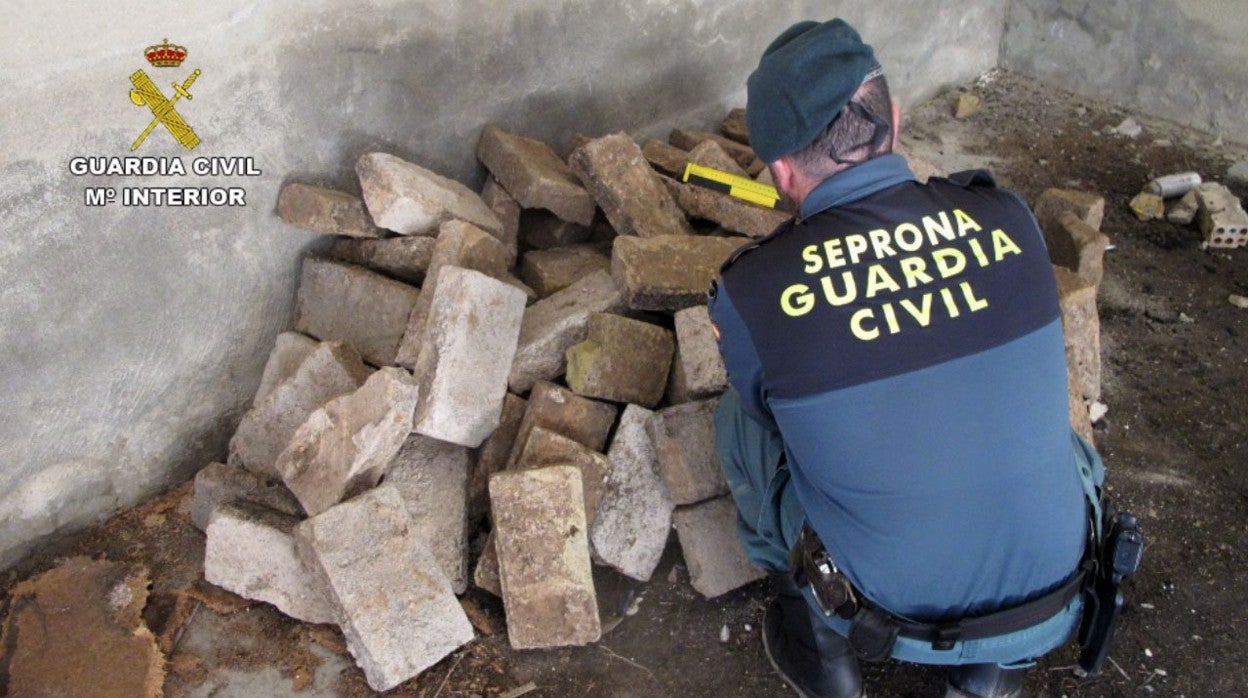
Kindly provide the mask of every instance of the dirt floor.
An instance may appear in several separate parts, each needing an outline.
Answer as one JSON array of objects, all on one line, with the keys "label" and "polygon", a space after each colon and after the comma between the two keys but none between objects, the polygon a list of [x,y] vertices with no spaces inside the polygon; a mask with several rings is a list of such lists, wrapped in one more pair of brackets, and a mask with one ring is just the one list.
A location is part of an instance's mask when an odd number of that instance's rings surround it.
[{"label": "dirt floor", "polygon": [[[1150,542],[1143,570],[1133,583],[1111,663],[1099,678],[1084,682],[1074,676],[1075,648],[1055,652],[1027,674],[1026,693],[1032,696],[1241,696],[1248,678],[1243,647],[1248,639],[1248,583],[1243,576],[1248,530],[1248,313],[1228,303],[1229,294],[1248,295],[1248,250],[1202,251],[1196,229],[1134,219],[1126,204],[1153,176],[1191,170],[1217,180],[1248,150],[1218,142],[1213,136],[1151,119],[1010,75],[996,72],[965,88],[984,98],[984,109],[965,121],[952,119],[949,94],[910,111],[903,129],[912,150],[951,171],[984,165],[1031,202],[1048,186],[1098,191],[1107,201],[1103,230],[1113,241],[1099,298],[1107,415],[1096,427],[1096,440],[1108,466],[1110,490],[1118,505],[1139,515]],[[691,590],[678,547],[672,542],[651,583],[638,585],[600,569],[597,578],[606,633],[596,646],[556,651],[511,651],[502,632],[478,640],[387,695],[435,697],[520,695],[539,696],[781,696],[790,694],[762,657],[757,628],[767,591],[762,582],[708,602]],[[81,554],[146,565],[154,582],[145,617],[171,659],[164,690],[168,696],[373,695],[346,654],[336,627],[296,624],[266,604],[251,604],[207,587],[200,577],[204,542],[188,517],[186,485],[41,553],[0,579],[0,616],[15,582],[52,566],[59,556]],[[943,689],[943,676],[935,669],[889,663],[866,667],[871,696],[937,696]],[[502,604],[487,594],[471,590],[466,599],[501,629]],[[1108,131],[1131,115],[1145,128],[1135,140]],[[0,694],[4,693],[6,666],[0,661]],[[1248,187],[1231,185],[1237,195],[1248,198]]]}]

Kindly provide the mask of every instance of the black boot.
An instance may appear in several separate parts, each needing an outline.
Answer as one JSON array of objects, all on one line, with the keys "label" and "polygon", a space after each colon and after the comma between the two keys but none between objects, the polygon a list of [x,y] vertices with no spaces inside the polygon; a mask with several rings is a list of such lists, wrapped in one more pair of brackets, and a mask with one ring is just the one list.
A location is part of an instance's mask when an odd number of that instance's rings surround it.
[{"label": "black boot", "polygon": [[952,667],[948,672],[948,683],[946,698],[1020,698],[1022,694],[1022,681],[1024,669],[1005,669],[996,664],[972,664]]},{"label": "black boot", "polygon": [[810,606],[788,574],[771,576],[776,596],[764,612],[761,631],[765,653],[777,673],[804,698],[863,698],[862,681],[857,659],[847,641],[813,614],[819,613]]}]

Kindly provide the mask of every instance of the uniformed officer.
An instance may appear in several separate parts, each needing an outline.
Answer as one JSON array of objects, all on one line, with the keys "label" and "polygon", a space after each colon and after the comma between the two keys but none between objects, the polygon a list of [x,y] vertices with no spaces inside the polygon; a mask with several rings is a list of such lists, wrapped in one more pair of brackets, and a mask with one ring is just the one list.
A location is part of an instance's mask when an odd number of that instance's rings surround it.
[{"label": "uniformed officer", "polygon": [[1081,614],[1077,578],[1088,535],[1086,495],[1103,471],[1098,457],[1069,428],[1066,364],[1055,281],[1041,234],[1025,203],[979,170],[919,184],[902,156],[894,154],[899,114],[872,50],[847,23],[839,20],[796,23],[769,45],[748,81],[747,123],[752,145],[795,210],[795,218],[766,238],[746,246],[724,265],[709,305],[732,386],[716,413],[716,446],[738,507],[740,535],[753,562],[773,573],[779,593],[763,618],[764,649],[773,666],[802,696],[861,696],[858,657],[948,665],[948,696],[1017,696],[1024,666],[1065,642]]}]

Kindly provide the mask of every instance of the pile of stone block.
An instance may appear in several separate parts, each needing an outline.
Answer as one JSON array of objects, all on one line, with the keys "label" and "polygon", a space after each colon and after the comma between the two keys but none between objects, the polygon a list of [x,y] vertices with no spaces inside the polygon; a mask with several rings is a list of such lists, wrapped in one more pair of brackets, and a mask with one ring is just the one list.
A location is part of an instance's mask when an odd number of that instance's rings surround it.
[{"label": "pile of stone block", "polygon": [[1156,178],[1148,183],[1145,188],[1130,201],[1129,207],[1141,221],[1164,219],[1172,223],[1186,226],[1196,222],[1203,238],[1202,248],[1231,249],[1248,245],[1248,213],[1244,210],[1241,200],[1226,186],[1218,182],[1203,181],[1197,172],[1185,172]]},{"label": "pile of stone block", "polygon": [[[278,336],[254,399],[231,441],[227,462],[210,464],[197,475],[192,519],[206,532],[205,576],[210,582],[310,623],[337,623],[371,687],[382,692],[403,683],[473,639],[473,627],[458,598],[475,585],[501,597],[510,642],[516,649],[578,645],[597,641],[602,632],[592,570],[596,564],[643,582],[651,577],[674,527],[695,589],[711,598],[762,577],[747,561],[736,536],[735,509],[715,455],[711,416],[727,381],[705,305],[709,283],[734,249],[780,224],[787,215],[681,183],[626,133],[579,139],[565,159],[542,142],[488,125],[480,135],[476,154],[489,173],[481,192],[393,155],[367,152],[355,163],[362,197],[296,182],[282,189],[277,213],[289,225],[336,237],[327,255],[304,260],[291,330]],[[742,114],[733,112],[721,134],[676,130],[662,151],[671,168],[694,162],[753,176],[766,171],[745,142]]]}]

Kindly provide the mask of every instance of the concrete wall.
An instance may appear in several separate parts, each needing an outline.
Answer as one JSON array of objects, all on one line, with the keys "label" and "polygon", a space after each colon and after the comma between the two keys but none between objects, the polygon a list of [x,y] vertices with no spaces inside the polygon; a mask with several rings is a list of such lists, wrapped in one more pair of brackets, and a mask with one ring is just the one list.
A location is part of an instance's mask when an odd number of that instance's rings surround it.
[{"label": "concrete wall", "polygon": [[1248,13],[1243,0],[1009,0],[1001,57],[1003,66],[1069,89],[1220,134],[1240,142],[1248,142]]},{"label": "concrete wall", "polygon": [[[732,0],[525,0],[521,2],[350,0],[72,3],[10,0],[0,34],[0,95],[6,108],[0,129],[0,351],[0,570],[47,536],[79,527],[190,476],[208,460],[224,458],[225,444],[254,392],[273,337],[288,326],[300,258],[326,242],[282,225],[272,213],[281,183],[289,178],[356,189],[351,165],[358,154],[373,149],[389,151],[475,185],[481,174],[471,154],[481,126],[491,121],[561,146],[576,131],[594,135],[621,129],[653,134],[676,122],[707,125],[744,100],[742,85],[765,45],[793,20],[847,15],[878,48],[905,102],[991,69],[996,61],[1004,9],[1000,0],[964,3],[886,1],[875,3]],[[151,116],[128,101],[130,73],[143,67],[164,91],[198,67],[202,74],[178,109],[203,141],[188,155],[159,127],[136,154],[161,156],[253,155],[262,177],[75,177],[67,169],[74,156],[123,156]],[[84,186],[245,186],[248,205],[243,209],[85,207]],[[152,69],[140,52],[165,37],[190,49],[190,57],[179,69]]]}]

